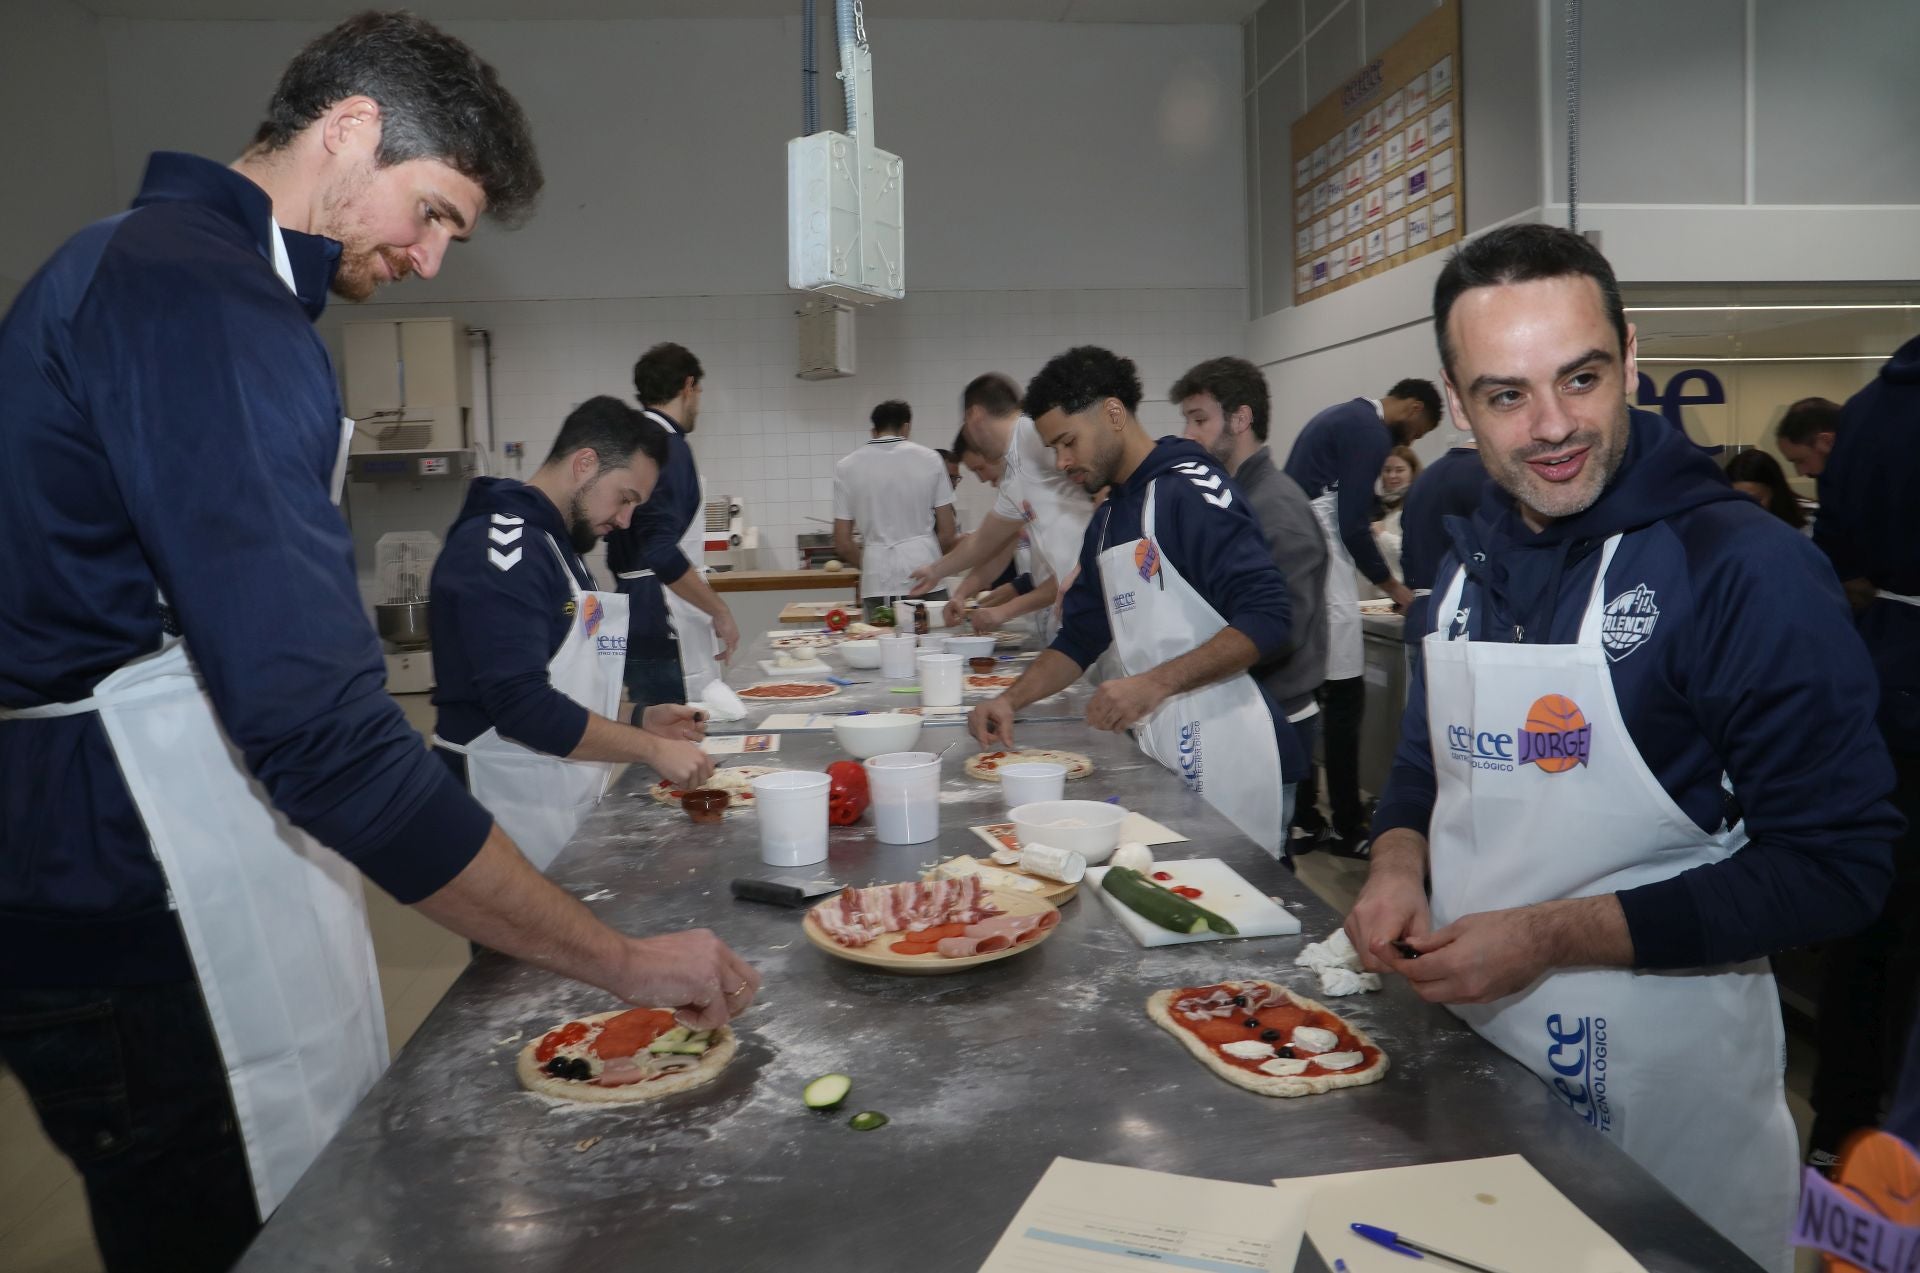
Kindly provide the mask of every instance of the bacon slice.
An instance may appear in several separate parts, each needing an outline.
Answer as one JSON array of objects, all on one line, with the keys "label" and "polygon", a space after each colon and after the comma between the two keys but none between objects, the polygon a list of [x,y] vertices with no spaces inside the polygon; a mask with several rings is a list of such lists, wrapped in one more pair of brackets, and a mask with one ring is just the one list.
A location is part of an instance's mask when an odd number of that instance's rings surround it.
[{"label": "bacon slice", "polygon": [[972,924],[1000,912],[985,898],[985,887],[978,875],[949,880],[917,881],[847,890],[815,908],[812,914],[823,931],[841,946],[861,946],[888,932],[912,933],[950,923]]}]

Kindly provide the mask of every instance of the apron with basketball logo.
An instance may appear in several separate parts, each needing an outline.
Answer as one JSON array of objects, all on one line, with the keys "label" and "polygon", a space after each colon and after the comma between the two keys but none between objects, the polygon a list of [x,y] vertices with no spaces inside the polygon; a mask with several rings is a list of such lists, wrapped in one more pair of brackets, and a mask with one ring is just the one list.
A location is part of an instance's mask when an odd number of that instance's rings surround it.
[{"label": "apron with basketball logo", "polygon": [[[1747,841],[1743,825],[1705,834],[1675,803],[1635,748],[1621,715],[1601,638],[1606,574],[1621,538],[1606,543],[1576,645],[1509,644],[1468,640],[1455,618],[1479,590],[1457,571],[1436,610],[1436,630],[1423,639],[1430,743],[1439,787],[1430,829],[1431,911],[1436,930],[1468,914],[1623,891],[1728,858]],[[1450,1010],[1535,1074],[1585,1122],[1620,1145],[1674,1193],[1769,1270],[1790,1268],[1785,1238],[1797,1197],[1797,1135],[1783,1094],[1784,1036],[1775,984],[1766,959],[1676,973],[1599,969],[1552,971],[1526,991],[1488,1005],[1454,1005]]]}]

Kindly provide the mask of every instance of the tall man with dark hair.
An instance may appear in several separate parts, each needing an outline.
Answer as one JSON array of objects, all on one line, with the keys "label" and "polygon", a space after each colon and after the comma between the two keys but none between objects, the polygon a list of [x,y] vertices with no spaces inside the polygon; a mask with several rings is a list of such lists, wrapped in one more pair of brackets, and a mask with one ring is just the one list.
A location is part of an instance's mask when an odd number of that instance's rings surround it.
[{"label": "tall man with dark hair", "polygon": [[1808,397],[1796,401],[1789,406],[1776,427],[1776,448],[1800,476],[1818,478],[1824,471],[1837,440],[1842,418],[1841,405],[1823,397]]},{"label": "tall man with dark hair", "polygon": [[1266,537],[1274,563],[1285,577],[1291,607],[1290,640],[1276,656],[1255,666],[1253,674],[1296,730],[1302,752],[1310,764],[1318,723],[1317,691],[1325,678],[1328,631],[1323,610],[1328,547],[1310,503],[1299,486],[1275,465],[1266,443],[1269,426],[1269,396],[1266,378],[1251,362],[1235,357],[1220,357],[1200,363],[1180,378],[1168,392],[1187,423],[1185,437],[1200,444],[1226,469],[1244,495]]},{"label": "tall man with dark hair", "polygon": [[599,591],[582,557],[601,537],[625,525],[650,495],[668,459],[668,433],[661,425],[615,398],[590,398],[567,417],[545,462],[527,483],[492,477],[476,478],[433,569],[430,618],[437,679],[435,747],[536,867],[546,868],[601,797],[617,763],[643,762],[678,787],[698,786],[714,765],[697,744],[705,729],[696,710],[672,703],[647,707],[640,728],[616,720],[627,656],[627,596]]},{"label": "tall man with dark hair", "polygon": [[1375,485],[1391,448],[1411,444],[1436,427],[1442,414],[1438,390],[1426,380],[1402,379],[1382,399],[1357,398],[1318,412],[1302,430],[1285,464],[1285,471],[1306,493],[1322,529],[1329,551],[1324,600],[1328,628],[1327,677],[1321,688],[1323,743],[1331,827],[1319,815],[1312,771],[1303,774],[1296,818],[1312,845],[1346,856],[1366,857],[1370,835],[1359,787],[1359,745],[1365,705],[1364,657],[1356,569],[1383,590],[1403,611],[1412,598],[1404,584],[1393,578],[1372,536],[1371,517]]},{"label": "tall man with dark hair", "polygon": [[1783,1026],[1767,955],[1860,930],[1881,908],[1900,819],[1886,799],[1894,774],[1873,723],[1877,687],[1832,571],[1807,540],[1729,486],[1714,462],[1659,416],[1629,408],[1636,349],[1610,265],[1584,237],[1559,227],[1524,225],[1491,230],[1457,250],[1435,285],[1435,323],[1452,411],[1471,425],[1496,486],[1442,561],[1392,776],[1379,806],[1369,877],[1346,926],[1367,967],[1404,975],[1422,998],[1446,1004],[1768,1269],[1792,1267],[1785,1239],[1797,1196],[1797,1135],[1783,1095]]},{"label": "tall man with dark hair", "polygon": [[1023,404],[1062,472],[1088,490],[1111,488],[1089,527],[1057,637],[1009,689],[973,710],[969,730],[983,746],[1013,746],[1015,713],[1077,681],[1112,646],[1122,673],[1102,682],[1089,704],[1086,719],[1096,729],[1132,732],[1143,752],[1167,768],[1272,855],[1282,857],[1292,781],[1305,761],[1294,729],[1247,669],[1285,649],[1290,637],[1289,593],[1245,498],[1201,446],[1181,438],[1152,439],[1135,415],[1143,391],[1133,362],[1098,347],[1082,345],[1053,358],[1029,384]]},{"label": "tall man with dark hair", "polygon": [[1882,1101],[1890,1094],[1920,984],[1920,539],[1912,529],[1915,496],[1920,485],[1920,338],[1903,345],[1838,413],[1823,398],[1797,401],[1782,422],[1779,444],[1783,454],[1796,444],[1807,449],[1795,467],[1816,474],[1820,506],[1812,541],[1830,559],[1854,608],[1856,626],[1874,663],[1880,685],[1876,722],[1893,758],[1897,779],[1893,800],[1909,824],[1895,847],[1893,888],[1877,921],[1857,937],[1828,947],[1825,984],[1819,1001],[1819,1056],[1809,1100],[1816,1112],[1809,1143],[1809,1164],[1828,1169],[1850,1133],[1878,1124]]},{"label": "tall man with dark hair", "polygon": [[1402,537],[1401,559],[1402,581],[1413,597],[1406,609],[1403,633],[1410,657],[1417,660],[1437,564],[1450,544],[1447,522],[1450,517],[1470,517],[1480,504],[1489,480],[1469,425],[1456,415],[1454,443],[1447,452],[1419,473],[1405,497],[1401,521]]},{"label": "tall man with dark hair", "polygon": [[697,358],[682,345],[666,342],[651,347],[634,365],[634,390],[647,416],[667,433],[668,455],[652,497],[635,512],[631,525],[608,536],[608,564],[632,609],[625,678],[629,693],[638,710],[663,703],[694,702],[732,656],[740,637],[729,607],[706,580],[704,491],[688,438],[698,425],[704,372]]},{"label": "tall man with dark hair", "polygon": [[[905,401],[891,400],[878,404],[871,413],[871,438],[861,448],[839,460],[835,467],[833,540],[839,556],[860,568],[862,601],[867,617],[908,593],[913,584],[912,571],[953,548],[956,537],[952,484],[937,452],[910,441],[911,409]],[[946,600],[946,592],[929,593],[928,600]],[[857,527],[864,543],[853,542]]]},{"label": "tall man with dark hair", "polygon": [[155,154],[132,210],[79,231],[27,283],[0,325],[0,435],[10,484],[33,495],[0,506],[0,896],[0,1052],[36,1102],[50,1137],[80,1165],[102,1257],[110,1270],[227,1268],[386,1066],[389,1048],[358,873],[457,932],[643,1005],[679,1005],[688,1020],[717,1025],[750,1002],[758,977],[709,932],[626,938],[543,878],[415,734],[385,688],[380,648],[359,596],[348,529],[337,508],[348,444],[336,379],[313,323],[331,291],[355,299],[410,273],[430,278],[483,214],[524,215],[542,182],[526,120],[493,71],[461,43],[411,15],[367,13],[318,36],[285,70],[254,143],[232,167],[183,154]]}]

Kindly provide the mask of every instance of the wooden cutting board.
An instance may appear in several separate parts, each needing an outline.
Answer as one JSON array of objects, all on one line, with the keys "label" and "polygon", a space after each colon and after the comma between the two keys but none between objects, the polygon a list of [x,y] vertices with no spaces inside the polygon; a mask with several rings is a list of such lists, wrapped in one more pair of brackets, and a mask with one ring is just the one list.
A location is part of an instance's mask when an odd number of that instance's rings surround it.
[{"label": "wooden cutting board", "polygon": [[[1166,871],[1173,879],[1153,881],[1165,887],[1186,885],[1199,889],[1203,895],[1192,900],[1199,906],[1217,914],[1239,928],[1239,938],[1291,935],[1301,932],[1300,920],[1219,859],[1157,860],[1149,874]],[[1147,947],[1236,939],[1219,933],[1180,934],[1161,927],[1119,903],[1100,886],[1109,866],[1090,867],[1084,883],[1139,943]]]}]

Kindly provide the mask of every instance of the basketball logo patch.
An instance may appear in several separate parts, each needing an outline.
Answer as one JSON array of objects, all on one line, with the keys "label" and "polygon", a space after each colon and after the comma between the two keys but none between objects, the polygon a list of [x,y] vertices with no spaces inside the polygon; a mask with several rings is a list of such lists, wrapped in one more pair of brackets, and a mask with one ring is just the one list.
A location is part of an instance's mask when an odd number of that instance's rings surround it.
[{"label": "basketball logo patch", "polygon": [[1558,774],[1590,763],[1591,727],[1578,706],[1564,695],[1550,694],[1541,697],[1532,704],[1517,739],[1517,763],[1537,765],[1544,772]]},{"label": "basketball logo patch", "polygon": [[1151,539],[1141,539],[1135,543],[1134,556],[1137,570],[1142,580],[1150,582],[1160,570],[1160,558],[1157,547]]}]

